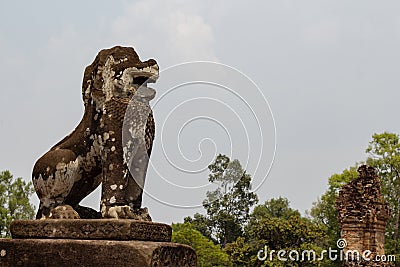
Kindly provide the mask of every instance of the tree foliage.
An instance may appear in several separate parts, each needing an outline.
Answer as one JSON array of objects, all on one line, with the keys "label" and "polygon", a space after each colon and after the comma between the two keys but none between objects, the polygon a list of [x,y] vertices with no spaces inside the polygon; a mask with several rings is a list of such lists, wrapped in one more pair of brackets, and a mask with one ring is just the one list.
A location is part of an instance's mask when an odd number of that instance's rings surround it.
[{"label": "tree foliage", "polygon": [[219,245],[214,244],[211,240],[204,236],[190,223],[187,222],[182,224],[173,224],[172,227],[173,228],[172,241],[177,243],[186,244],[192,247],[196,252],[198,260],[198,267],[214,267],[231,266],[228,256],[221,248]]},{"label": "tree foliage", "polygon": [[193,218],[189,216],[184,218],[184,223],[189,223],[204,236],[210,239],[211,240],[216,244],[217,244],[217,240],[212,237],[212,231],[213,223],[205,216],[199,213],[195,213],[197,214],[194,214]]},{"label": "tree foliage", "polygon": [[400,171],[400,149],[399,134],[385,132],[380,134],[374,134],[366,151],[370,155],[367,160],[367,164],[373,166],[378,170],[381,183],[381,191],[385,199],[389,203],[391,210],[391,215],[389,219],[386,231],[385,250],[386,253],[399,253],[400,249]]},{"label": "tree foliage", "polygon": [[1,237],[9,237],[11,236],[9,228],[11,221],[15,220],[26,219],[33,219],[35,214],[34,207],[29,201],[29,197],[34,193],[34,189],[31,182],[26,183],[22,178],[14,179],[12,175],[9,171],[0,172],[0,231]]},{"label": "tree foliage", "polygon": [[290,208],[288,199],[283,198],[267,200],[264,204],[256,206],[250,217],[250,221],[246,227],[246,238],[240,237],[234,242],[227,245],[226,249],[234,266],[316,266],[317,262],[307,261],[303,262],[299,261],[280,261],[276,256],[272,257],[267,256],[265,260],[259,260],[257,257],[259,251],[266,248],[270,251],[274,250],[277,251],[282,249],[288,251],[294,250],[300,253],[304,249],[312,249],[318,252],[322,249],[315,244],[325,239],[324,229],[310,220],[301,216],[299,212]]},{"label": "tree foliage", "polygon": [[300,213],[296,210],[290,208],[289,201],[287,198],[279,197],[279,198],[267,200],[264,204],[260,205],[257,205],[254,209],[251,215],[251,219],[255,220],[267,217],[280,218],[288,219],[293,216],[296,215],[300,216]]},{"label": "tree foliage", "polygon": [[237,160],[230,161],[229,157],[219,154],[213,164],[209,166],[210,172],[209,181],[218,185],[215,190],[207,192],[206,198],[203,202],[203,206],[207,213],[207,218],[211,236],[220,244],[224,247],[228,243],[232,242],[243,234],[243,228],[248,220],[251,207],[258,202],[258,196],[253,192],[251,192],[251,176],[244,171],[239,161]]}]

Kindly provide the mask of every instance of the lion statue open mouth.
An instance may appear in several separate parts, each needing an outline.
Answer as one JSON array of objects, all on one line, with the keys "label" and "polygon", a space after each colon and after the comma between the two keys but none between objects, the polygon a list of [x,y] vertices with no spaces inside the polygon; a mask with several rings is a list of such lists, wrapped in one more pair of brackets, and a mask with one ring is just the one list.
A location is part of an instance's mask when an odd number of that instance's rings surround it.
[{"label": "lion statue open mouth", "polygon": [[[155,127],[152,112],[148,103],[155,95],[155,90],[147,87],[147,83],[155,83],[158,77],[159,69],[156,61],[152,59],[142,62],[133,48],[116,46],[110,49],[105,49],[99,52],[93,63],[85,69],[82,87],[82,91],[85,109],[83,117],[80,123],[74,131],[53,147],[37,161],[33,169],[32,179],[37,194],[40,200],[40,205],[36,218],[127,218],[145,220],[151,220],[146,208],[141,208],[144,181],[155,132]],[[84,198],[97,188],[102,183],[101,212],[78,205]],[[133,109],[131,121],[124,133],[124,119],[127,109],[133,102]],[[128,134],[128,142],[122,139]],[[130,169],[137,170],[132,173]]]}]

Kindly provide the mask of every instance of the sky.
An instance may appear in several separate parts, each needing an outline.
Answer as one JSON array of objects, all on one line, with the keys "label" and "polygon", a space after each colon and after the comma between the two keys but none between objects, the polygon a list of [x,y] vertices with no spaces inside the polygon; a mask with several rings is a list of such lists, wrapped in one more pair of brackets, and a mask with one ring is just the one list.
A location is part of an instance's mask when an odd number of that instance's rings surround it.
[{"label": "sky", "polygon": [[[217,153],[223,153],[240,160],[255,181],[254,188],[261,202],[274,197],[288,197],[292,207],[305,213],[326,189],[328,177],[366,159],[365,150],[373,134],[386,131],[399,133],[400,66],[400,5],[399,1],[340,0],[334,1],[318,0],[246,1],[157,1],[153,0],[125,1],[41,1],[6,1],[0,0],[0,49],[2,56],[0,67],[0,149],[0,170],[9,170],[17,177],[30,181],[32,169],[36,160],[77,126],[83,114],[81,87],[84,68],[92,62],[99,50],[119,45],[134,47],[142,60],[156,59],[160,67],[160,80],[151,87],[157,89],[157,96],[152,102],[156,124],[156,137],[145,187],[144,206],[148,207],[154,221],[170,223],[183,221],[184,217],[202,211],[201,202],[210,186],[207,182],[207,166]],[[96,190],[83,204],[99,209],[100,190]],[[169,90],[186,82],[191,83],[176,90]],[[34,195],[31,200],[37,205],[39,200]]]}]

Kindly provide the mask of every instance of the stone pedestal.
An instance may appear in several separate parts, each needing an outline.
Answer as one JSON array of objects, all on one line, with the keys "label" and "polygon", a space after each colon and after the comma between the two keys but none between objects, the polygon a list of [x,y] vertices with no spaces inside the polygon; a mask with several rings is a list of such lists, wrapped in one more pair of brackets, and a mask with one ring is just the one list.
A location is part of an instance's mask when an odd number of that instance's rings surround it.
[{"label": "stone pedestal", "polygon": [[162,266],[191,267],[196,266],[197,258],[193,249],[186,245],[171,243],[171,227],[165,224],[127,220],[112,220],[100,219],[98,220],[52,220],[16,221],[12,223],[11,228],[13,239],[0,239],[0,266],[8,267],[15,266],[123,266],[158,267]]}]

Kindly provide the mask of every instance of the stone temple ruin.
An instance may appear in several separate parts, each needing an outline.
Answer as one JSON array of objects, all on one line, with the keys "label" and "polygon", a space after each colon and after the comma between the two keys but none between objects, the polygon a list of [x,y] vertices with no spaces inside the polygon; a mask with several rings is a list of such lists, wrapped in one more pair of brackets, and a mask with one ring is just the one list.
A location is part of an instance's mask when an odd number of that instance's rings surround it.
[{"label": "stone temple ruin", "polygon": [[[151,153],[155,129],[155,125],[149,102],[155,97],[155,90],[147,87],[147,83],[155,83],[158,77],[158,66],[156,61],[152,59],[142,62],[133,48],[119,46],[100,51],[92,64],[85,69],[82,90],[85,112],[81,122],[74,131],[54,146],[37,161],[34,167],[32,177],[36,192],[40,200],[40,206],[35,220],[15,221],[11,224],[12,239],[0,239],[0,266],[117,266],[160,267],[164,266],[193,267],[197,265],[196,253],[191,247],[171,242],[172,229],[169,225],[152,222],[147,208],[142,207],[142,197],[149,157]],[[370,258],[384,254],[384,234],[390,211],[380,192],[380,182],[374,168],[363,165],[358,169],[359,177],[343,187],[340,192],[336,204],[339,213],[338,218],[342,237],[347,243],[343,252],[358,251],[360,255],[367,250],[371,251]],[[101,184],[102,190],[100,212],[81,206],[80,202]],[[393,266],[389,263],[347,259],[343,261],[343,266]]]},{"label": "stone temple ruin", "polygon": [[[155,125],[149,102],[155,95],[155,90],[146,85],[157,81],[159,68],[156,61],[152,59],[142,62],[133,48],[119,46],[100,51],[92,64],[85,69],[82,87],[82,93],[85,110],[83,118],[75,130],[54,146],[37,161],[33,169],[32,180],[41,203],[35,220],[15,221],[10,226],[13,239],[0,239],[0,267],[21,266],[157,266],[196,267],[197,258],[193,249],[186,245],[171,243],[172,228],[168,225],[152,222],[147,209],[142,207],[142,197],[149,157],[151,153],[155,129]],[[80,202],[101,184],[102,190],[100,212],[87,207],[80,206]]]},{"label": "stone temple ruin", "polygon": [[[386,226],[390,215],[390,208],[383,198],[380,191],[381,190],[380,181],[375,169],[362,164],[358,169],[359,177],[347,184],[343,186],[336,201],[336,205],[338,212],[338,220],[341,230],[341,238],[345,240],[346,245],[344,249],[344,254],[350,251],[358,251],[360,256],[365,251],[369,250],[372,254],[367,258],[374,259],[376,255],[380,256],[385,255],[384,247]],[[393,266],[389,263],[368,261],[361,259],[353,259],[350,253],[348,259],[343,260],[343,266]]]}]

